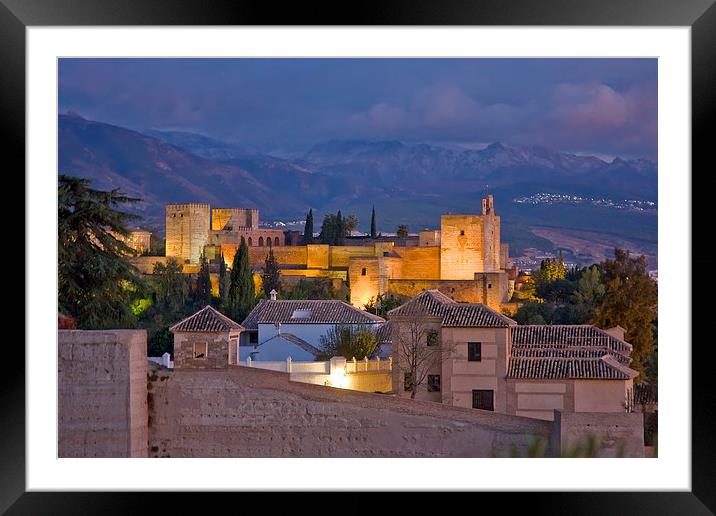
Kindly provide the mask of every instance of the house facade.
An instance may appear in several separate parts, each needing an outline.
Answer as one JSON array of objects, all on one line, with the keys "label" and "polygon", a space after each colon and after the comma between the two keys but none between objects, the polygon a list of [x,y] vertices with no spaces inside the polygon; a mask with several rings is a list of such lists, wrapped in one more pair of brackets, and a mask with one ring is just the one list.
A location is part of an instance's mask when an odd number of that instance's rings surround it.
[{"label": "house facade", "polygon": [[239,340],[244,328],[212,307],[208,305],[191,316],[184,319],[169,328],[174,336],[174,369],[225,369],[237,363]]},{"label": "house facade", "polygon": [[416,398],[453,405],[550,420],[554,409],[570,412],[624,412],[631,395],[636,372],[629,367],[632,346],[623,340],[623,331],[620,327],[606,331],[590,325],[545,325],[521,326],[511,319],[480,303],[458,303],[436,290],[427,290],[389,313],[393,353],[394,389],[399,396],[411,395],[410,383],[417,369],[410,366],[408,356],[413,348],[427,350],[432,347],[441,351],[428,352],[427,367],[421,367]]},{"label": "house facade", "polygon": [[274,295],[270,300],[261,300],[241,324],[246,330],[241,340],[240,357],[242,361],[249,357],[253,360],[276,361],[285,360],[289,357],[296,361],[312,361],[320,351],[321,345],[320,339],[337,325],[360,325],[377,332],[385,322],[383,318],[359,309],[339,300],[276,300]]}]

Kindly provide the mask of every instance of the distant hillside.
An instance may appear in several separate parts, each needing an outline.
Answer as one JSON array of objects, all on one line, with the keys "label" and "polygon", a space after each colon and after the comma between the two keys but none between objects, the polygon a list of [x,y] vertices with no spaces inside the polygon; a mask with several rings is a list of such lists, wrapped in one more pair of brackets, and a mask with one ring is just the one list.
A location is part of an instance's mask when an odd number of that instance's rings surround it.
[{"label": "distant hillside", "polygon": [[547,205],[530,206],[513,202],[514,198],[542,192],[614,199],[657,200],[657,165],[651,161],[614,159],[610,162],[591,156],[583,156],[536,147],[516,146],[494,143],[481,150],[464,150],[425,144],[410,145],[396,141],[354,141],[336,140],[318,144],[296,159],[285,159],[261,153],[255,148],[187,132],[148,130],[147,134],[70,115],[59,115],[59,154],[60,172],[91,178],[99,188],[118,188],[145,200],[142,211],[150,222],[163,226],[164,204],[172,202],[208,202],[216,206],[259,207],[262,220],[302,218],[310,206],[315,210],[318,230],[323,213],[337,210],[358,215],[361,229],[368,230],[371,207],[375,204],[380,231],[394,231],[398,224],[407,224],[411,232],[426,227],[438,227],[440,213],[478,212],[481,198],[489,191],[495,195],[496,210],[503,218],[503,238],[519,246],[552,244],[535,236],[531,229],[540,226],[599,232],[656,243],[656,215],[594,207]]},{"label": "distant hillside", "polygon": [[215,206],[259,207],[265,215],[280,215],[285,211],[302,212],[305,205],[293,196],[271,189],[237,164],[222,163],[197,156],[162,140],[120,127],[87,120],[77,116],[60,115],[59,120],[59,172],[91,179],[96,187],[105,189],[118,188],[145,201],[139,210],[153,223],[162,222],[165,204],[173,202],[208,202]]}]

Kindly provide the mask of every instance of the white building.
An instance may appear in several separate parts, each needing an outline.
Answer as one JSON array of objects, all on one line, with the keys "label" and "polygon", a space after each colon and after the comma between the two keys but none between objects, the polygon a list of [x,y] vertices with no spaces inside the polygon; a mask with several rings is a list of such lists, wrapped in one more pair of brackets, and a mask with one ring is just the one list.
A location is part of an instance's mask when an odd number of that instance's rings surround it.
[{"label": "white building", "polygon": [[290,356],[293,361],[313,361],[321,348],[320,338],[337,325],[363,325],[376,332],[386,323],[383,318],[359,309],[339,300],[277,300],[272,296],[272,300],[261,300],[241,324],[247,330],[242,333],[240,348],[240,360],[244,361],[250,356],[252,360],[267,361],[276,361],[285,360]]}]

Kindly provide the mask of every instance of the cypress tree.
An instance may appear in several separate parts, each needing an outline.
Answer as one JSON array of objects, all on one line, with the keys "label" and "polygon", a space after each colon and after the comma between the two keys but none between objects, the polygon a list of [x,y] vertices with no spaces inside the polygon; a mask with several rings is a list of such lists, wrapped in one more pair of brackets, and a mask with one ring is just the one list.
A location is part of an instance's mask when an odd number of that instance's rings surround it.
[{"label": "cypress tree", "polygon": [[222,252],[220,256],[219,283],[219,289],[220,307],[224,310],[226,310],[228,306],[229,277],[227,273],[227,269],[225,260]]},{"label": "cypress tree", "polygon": [[197,281],[197,290],[196,301],[199,306],[202,307],[206,305],[210,305],[212,299],[210,273],[208,263],[203,252],[202,252],[200,260],[200,269]]},{"label": "cypress tree", "polygon": [[280,281],[279,265],[274,255],[272,248],[270,246],[269,252],[265,261],[265,267],[262,275],[263,281],[263,289],[267,296],[270,297],[270,293],[273,289],[279,292],[281,288]]},{"label": "cypress tree", "polygon": [[335,230],[336,234],[335,241],[334,245],[340,246],[344,245],[345,228],[341,212],[339,209],[336,218],[336,226]]},{"label": "cypress tree", "polygon": [[309,244],[313,243],[313,218],[312,209],[309,209],[308,215],[307,215],[305,224],[303,241],[304,239],[304,244]]},{"label": "cypress tree", "polygon": [[255,298],[255,291],[253,279],[248,260],[248,247],[244,238],[242,236],[240,245],[234,257],[230,278],[228,312],[229,317],[238,322],[242,321],[253,307]]},{"label": "cypress tree", "polygon": [[377,234],[376,222],[375,213],[375,208],[373,205],[372,211],[370,232],[371,238],[376,238]]}]

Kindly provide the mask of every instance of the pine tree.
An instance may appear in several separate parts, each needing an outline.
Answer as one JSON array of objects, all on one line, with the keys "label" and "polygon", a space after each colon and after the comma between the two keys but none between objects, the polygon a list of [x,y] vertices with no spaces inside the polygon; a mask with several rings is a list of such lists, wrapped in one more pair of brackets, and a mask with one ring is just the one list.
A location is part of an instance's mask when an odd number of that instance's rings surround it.
[{"label": "pine tree", "polygon": [[309,244],[313,243],[313,216],[312,209],[309,209],[308,215],[307,215],[305,224],[303,241],[304,239],[304,244]]},{"label": "pine tree", "polygon": [[262,275],[263,281],[263,289],[266,295],[269,297],[272,290],[279,292],[281,289],[279,268],[279,264],[274,255],[272,248],[270,246],[269,252],[265,261],[265,267]]},{"label": "pine tree", "polygon": [[211,304],[212,298],[210,273],[208,263],[203,252],[202,253],[200,259],[200,269],[197,280],[196,295],[196,301],[200,308]]},{"label": "pine tree", "polygon": [[375,211],[375,207],[373,206],[372,210],[371,221],[371,225],[370,232],[371,238],[376,238],[377,234],[376,222]]},{"label": "pine tree", "polygon": [[72,316],[80,329],[92,329],[130,327],[137,321],[131,309],[132,302],[146,285],[140,273],[126,258],[134,253],[121,238],[129,235],[127,224],[141,218],[120,210],[121,207],[135,204],[139,199],[128,197],[119,190],[103,191],[92,189],[88,180],[60,174],[58,189],[58,308],[62,313]]}]

